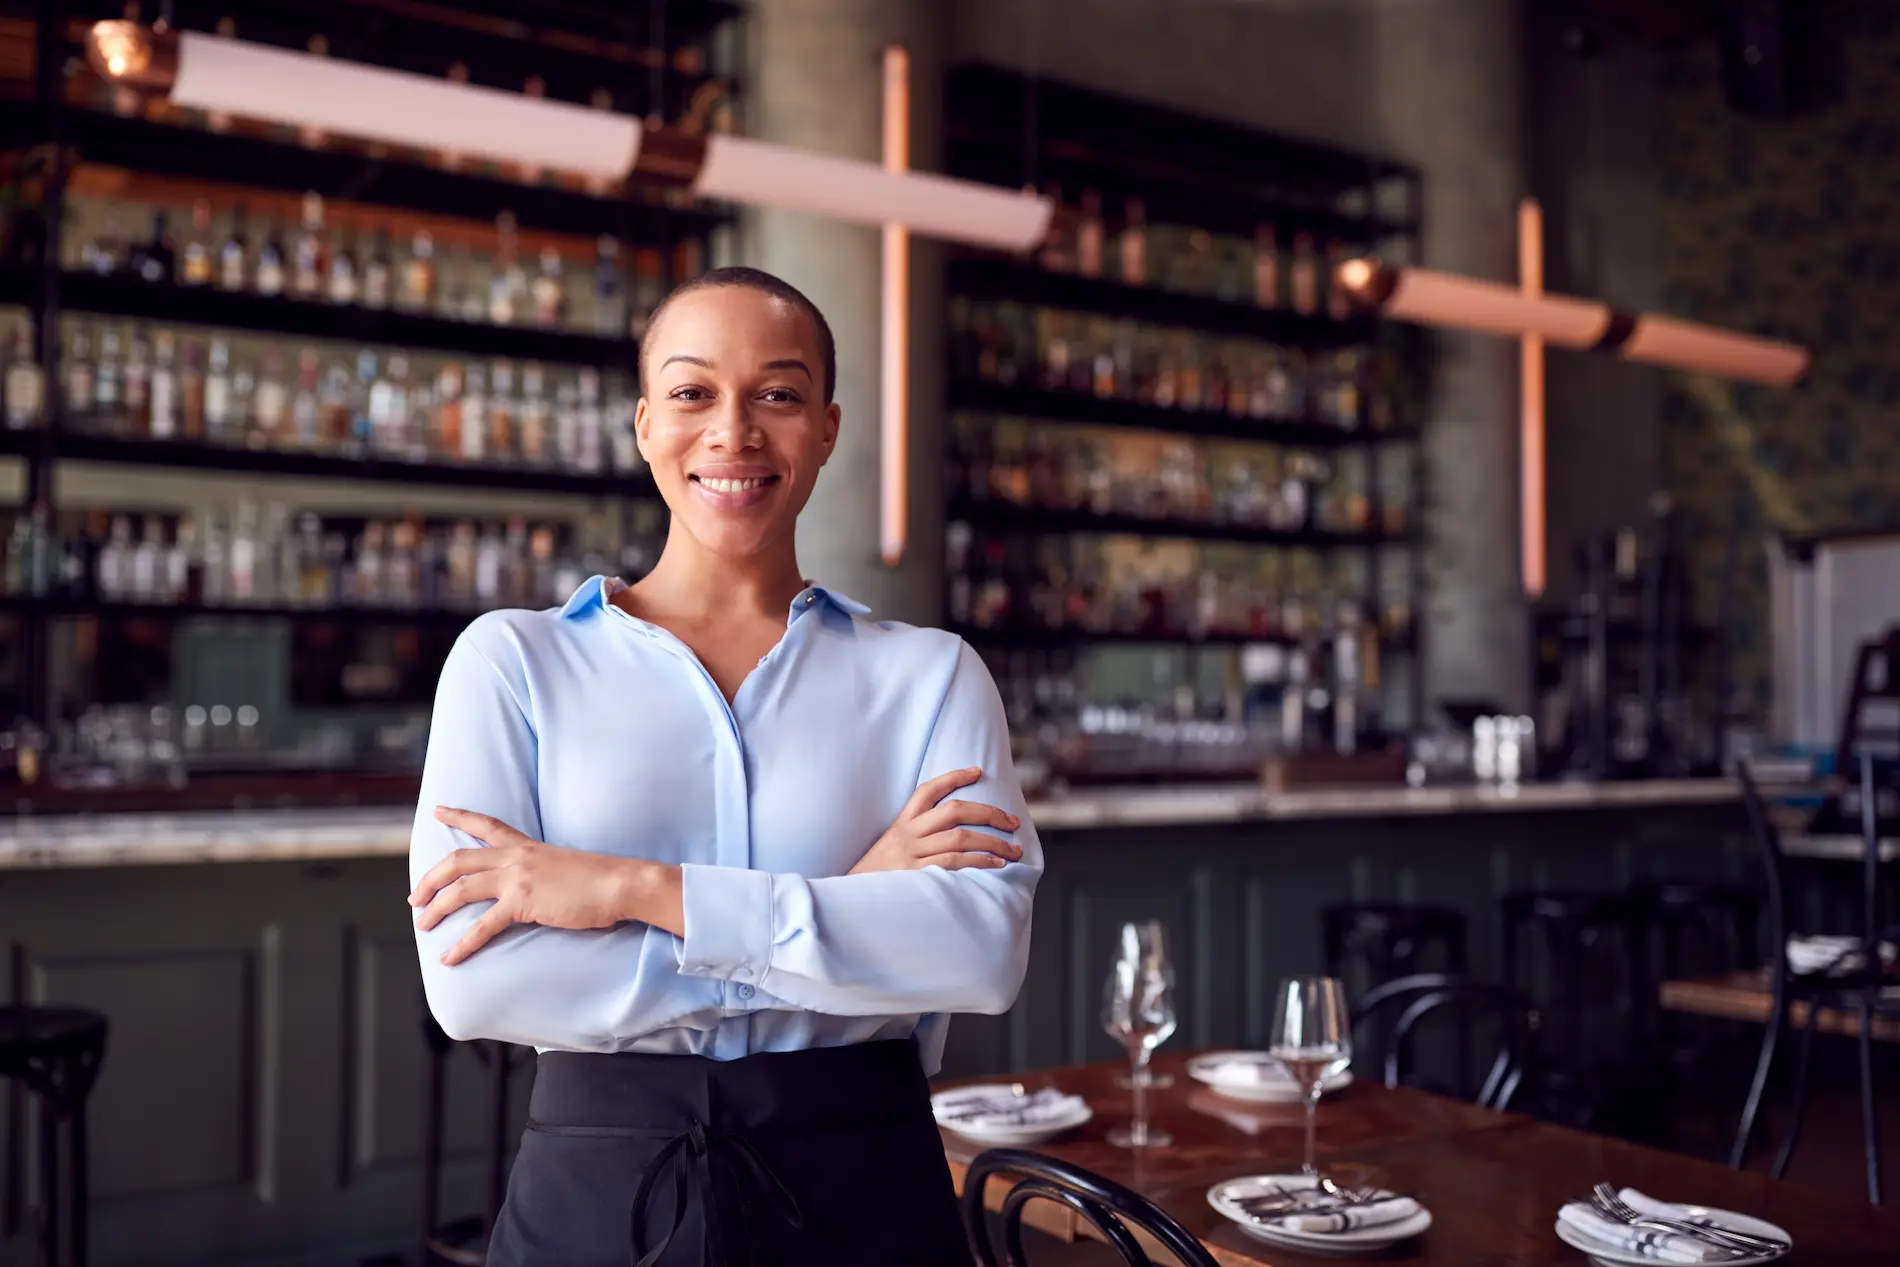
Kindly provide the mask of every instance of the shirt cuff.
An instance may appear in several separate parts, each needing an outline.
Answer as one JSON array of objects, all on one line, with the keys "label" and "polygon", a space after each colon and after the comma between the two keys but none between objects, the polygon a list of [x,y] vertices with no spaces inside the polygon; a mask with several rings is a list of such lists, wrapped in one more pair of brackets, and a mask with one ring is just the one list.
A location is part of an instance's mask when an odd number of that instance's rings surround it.
[{"label": "shirt cuff", "polygon": [[678,969],[683,975],[756,983],[763,981],[771,958],[773,897],[770,873],[748,869],[685,863],[681,868],[684,933],[677,946]]}]

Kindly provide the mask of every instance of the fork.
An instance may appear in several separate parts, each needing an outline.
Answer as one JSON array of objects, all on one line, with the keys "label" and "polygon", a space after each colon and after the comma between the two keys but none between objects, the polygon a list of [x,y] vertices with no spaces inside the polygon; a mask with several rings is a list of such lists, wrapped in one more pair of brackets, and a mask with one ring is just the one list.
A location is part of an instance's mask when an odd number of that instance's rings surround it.
[{"label": "fork", "polygon": [[1732,1251],[1751,1254],[1784,1253],[1790,1248],[1790,1243],[1773,1238],[1759,1236],[1723,1226],[1680,1219],[1658,1218],[1641,1214],[1621,1200],[1614,1188],[1606,1183],[1598,1183],[1593,1190],[1594,1205],[1611,1217],[1630,1226],[1645,1227],[1691,1236]]}]

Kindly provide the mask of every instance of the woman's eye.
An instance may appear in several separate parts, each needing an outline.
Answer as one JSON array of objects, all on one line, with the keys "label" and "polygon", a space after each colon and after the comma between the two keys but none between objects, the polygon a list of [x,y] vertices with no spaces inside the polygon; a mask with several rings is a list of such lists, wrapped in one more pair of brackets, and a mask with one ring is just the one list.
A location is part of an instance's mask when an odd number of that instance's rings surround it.
[{"label": "woman's eye", "polygon": [[780,404],[800,404],[800,398],[797,393],[787,388],[771,388],[762,393],[762,398],[771,403]]},{"label": "woman's eye", "polygon": [[676,389],[671,394],[672,399],[684,402],[696,402],[709,398],[710,393],[699,387],[693,386],[685,386]]}]

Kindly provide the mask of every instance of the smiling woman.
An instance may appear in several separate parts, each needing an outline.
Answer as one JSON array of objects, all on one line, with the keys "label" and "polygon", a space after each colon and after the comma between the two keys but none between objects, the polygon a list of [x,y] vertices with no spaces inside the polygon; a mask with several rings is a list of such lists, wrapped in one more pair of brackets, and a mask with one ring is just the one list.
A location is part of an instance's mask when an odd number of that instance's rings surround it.
[{"label": "smiling woman", "polygon": [[968,1261],[924,1079],[937,1068],[950,1012],[1007,1010],[1022,980],[1041,852],[1012,766],[1001,698],[979,659],[954,635],[869,619],[863,606],[803,578],[795,554],[795,523],[836,443],[835,356],[824,317],[791,285],[753,270],[719,270],[673,293],[654,314],[645,344],[636,438],[673,515],[660,562],[634,586],[596,576],[558,611],[489,613],[464,632],[442,672],[411,851],[418,944],[431,1009],[449,1034],[532,1044],[541,1050],[529,1121],[486,1261],[494,1267],[557,1263],[570,1267],[728,1263],[963,1265]]}]

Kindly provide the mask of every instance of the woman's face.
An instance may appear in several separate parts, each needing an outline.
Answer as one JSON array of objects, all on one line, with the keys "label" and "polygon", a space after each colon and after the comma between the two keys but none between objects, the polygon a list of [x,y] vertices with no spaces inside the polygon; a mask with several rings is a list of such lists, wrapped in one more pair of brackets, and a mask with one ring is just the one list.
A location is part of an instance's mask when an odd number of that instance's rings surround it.
[{"label": "woman's face", "polygon": [[757,554],[790,534],[835,443],[841,414],[836,404],[825,404],[817,330],[801,309],[776,297],[742,286],[719,286],[686,293],[667,305],[643,357],[647,375],[635,420],[638,445],[677,523],[714,553],[739,556]]}]

